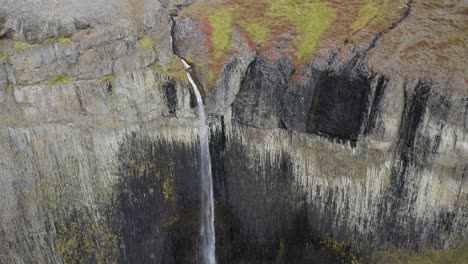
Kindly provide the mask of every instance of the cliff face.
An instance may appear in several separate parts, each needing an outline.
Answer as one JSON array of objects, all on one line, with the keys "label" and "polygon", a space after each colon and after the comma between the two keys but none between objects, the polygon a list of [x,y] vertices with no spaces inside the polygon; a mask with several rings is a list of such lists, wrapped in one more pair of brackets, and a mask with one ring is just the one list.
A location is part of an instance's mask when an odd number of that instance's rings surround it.
[{"label": "cliff face", "polygon": [[[205,2],[167,1],[71,1],[22,3],[3,0],[0,9],[0,263],[197,263],[199,210],[198,133],[195,103],[178,56],[188,59],[203,90],[211,132],[210,142],[216,202],[217,259],[221,263],[303,263],[316,262],[331,263],[412,261],[415,257],[459,262],[467,260],[466,245],[468,234],[468,91],[466,83],[465,5],[455,2],[411,1],[406,5],[376,1],[329,1],[316,6],[296,1],[246,1]],[[284,3],[319,17],[315,10],[320,10],[322,24],[290,17]],[[175,24],[171,33],[168,24],[171,13]],[[270,16],[271,20],[253,19],[258,15]],[[169,35],[174,37],[174,56]]]}]

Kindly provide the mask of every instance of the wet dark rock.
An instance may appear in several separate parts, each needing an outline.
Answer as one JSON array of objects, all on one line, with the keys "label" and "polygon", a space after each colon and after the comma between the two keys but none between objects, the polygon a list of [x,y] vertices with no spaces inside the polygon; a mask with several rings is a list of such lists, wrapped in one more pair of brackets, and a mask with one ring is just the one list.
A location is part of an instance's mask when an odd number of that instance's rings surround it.
[{"label": "wet dark rock", "polygon": [[177,93],[175,85],[173,82],[167,82],[163,84],[163,90],[167,105],[168,111],[170,115],[174,115],[178,106]]},{"label": "wet dark rock", "polygon": [[360,131],[364,116],[367,111],[367,103],[370,86],[369,80],[364,76],[360,76],[356,77],[343,75],[337,75],[331,72],[321,72],[314,88],[314,95],[306,123],[306,132],[310,133],[323,134],[345,140],[356,141]]},{"label": "wet dark rock", "polygon": [[[260,60],[254,61],[249,67],[233,107],[233,119],[250,126],[265,128],[275,128],[284,126],[290,129],[302,132],[321,135],[346,141],[356,141],[366,117],[369,97],[371,90],[370,78],[362,75],[354,75],[348,72],[338,73],[328,70],[321,70],[311,67],[302,71],[303,75],[293,77],[291,68],[287,58],[276,63]],[[381,93],[382,82],[376,93]]]},{"label": "wet dark rock", "polygon": [[239,92],[233,105],[233,119],[250,126],[265,128],[276,128],[280,123],[280,115],[282,111],[282,105],[281,98],[287,88],[287,84],[293,70],[292,61],[286,57],[276,63],[266,60],[258,59],[253,61],[248,68],[245,77],[242,82]]},{"label": "wet dark rock", "polygon": [[199,195],[198,191],[199,177],[196,163],[197,149],[181,144],[175,144],[171,142],[151,140],[147,137],[133,133],[122,142],[119,153],[119,166],[117,174],[120,180],[116,189],[117,193],[117,198],[113,207],[113,226],[121,241],[119,263],[196,263],[193,258],[197,249]]}]

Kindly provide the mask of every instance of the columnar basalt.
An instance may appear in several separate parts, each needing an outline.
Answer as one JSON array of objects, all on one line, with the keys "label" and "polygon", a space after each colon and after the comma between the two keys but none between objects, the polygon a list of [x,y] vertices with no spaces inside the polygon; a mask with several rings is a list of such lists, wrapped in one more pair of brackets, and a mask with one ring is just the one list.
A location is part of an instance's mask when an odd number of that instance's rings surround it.
[{"label": "columnar basalt", "polygon": [[[392,263],[441,258],[448,263],[462,263],[467,260],[468,218],[468,98],[465,63],[466,47],[459,35],[466,21],[461,4],[443,5],[436,1],[411,1],[406,4],[389,1],[326,1],[311,4],[293,0],[288,10],[282,1],[216,1],[180,1],[126,0],[60,1],[54,4],[44,0],[25,5],[20,1],[0,1],[0,263],[197,263],[200,212],[199,137],[196,103],[184,67],[172,49],[191,64],[194,76],[204,86],[215,201],[216,250],[218,263],[354,263]],[[322,20],[312,28],[299,28],[306,17],[291,16],[299,12],[314,12],[320,7]],[[174,17],[173,33],[168,31],[169,14]]]}]

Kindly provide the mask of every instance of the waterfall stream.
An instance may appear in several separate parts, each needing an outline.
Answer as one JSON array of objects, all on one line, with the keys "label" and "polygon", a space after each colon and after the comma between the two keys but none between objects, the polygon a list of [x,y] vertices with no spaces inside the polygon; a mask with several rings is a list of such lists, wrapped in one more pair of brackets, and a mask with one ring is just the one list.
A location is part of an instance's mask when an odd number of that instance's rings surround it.
[{"label": "waterfall stream", "polygon": [[199,120],[198,118],[200,133],[200,156],[201,164],[200,168],[201,180],[201,204],[202,202],[201,211],[201,225],[200,229],[201,239],[201,254],[203,263],[210,264],[216,264],[215,255],[215,241],[214,218],[214,212],[213,189],[211,167],[211,162],[209,150],[209,136],[208,127],[206,121],[206,115],[201,95],[196,84],[191,75],[190,71],[190,66],[183,58],[181,60],[185,67],[188,79],[194,90],[197,99]]},{"label": "waterfall stream", "polygon": [[[215,253],[215,241],[214,218],[214,209],[213,188],[211,168],[211,162],[209,150],[209,133],[206,119],[206,115],[202,98],[198,88],[190,72],[191,66],[182,58],[180,58],[185,68],[187,77],[193,89],[196,96],[198,107],[198,123],[200,131],[199,135],[200,149],[200,154],[201,194],[201,216],[200,233],[201,245],[200,249],[202,263],[209,264],[216,264]],[[173,43],[172,31],[173,29],[173,22],[172,17],[170,17],[169,24],[171,46],[174,50]]]}]

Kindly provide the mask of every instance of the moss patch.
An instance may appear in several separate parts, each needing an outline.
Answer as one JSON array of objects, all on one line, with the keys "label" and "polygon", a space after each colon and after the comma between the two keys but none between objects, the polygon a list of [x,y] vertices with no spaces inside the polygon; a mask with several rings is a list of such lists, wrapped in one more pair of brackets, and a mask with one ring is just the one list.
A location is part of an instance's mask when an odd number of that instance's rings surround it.
[{"label": "moss patch", "polygon": [[283,23],[291,22],[295,25],[295,30],[299,35],[294,41],[296,48],[297,57],[301,60],[305,59],[305,57],[313,54],[322,34],[329,28],[336,17],[336,13],[334,9],[330,7],[327,2],[306,2],[294,0],[270,0],[268,3],[268,14],[272,17],[281,19]]},{"label": "moss patch", "polygon": [[262,23],[258,21],[253,20],[251,21],[247,20],[240,23],[242,27],[250,37],[256,44],[265,45],[271,40],[271,29]]},{"label": "moss patch", "polygon": [[41,42],[45,44],[54,43],[59,43],[68,44],[72,43],[72,42],[71,38],[62,37],[60,38],[48,38],[42,41],[44,42]]},{"label": "moss patch", "polygon": [[148,66],[148,67],[161,74],[167,75],[168,76],[177,81],[183,81],[187,83],[188,83],[187,77],[186,76],[185,69],[182,63],[179,58],[173,57],[173,59],[166,65],[152,64]]},{"label": "moss patch", "polygon": [[14,86],[11,84],[10,83],[7,87],[7,93],[9,94],[13,94],[14,90]]},{"label": "moss patch", "polygon": [[163,193],[165,201],[172,202],[176,201],[175,200],[173,184],[173,180],[172,177],[168,177],[162,182]]},{"label": "moss patch", "polygon": [[53,80],[46,82],[46,85],[51,85],[64,84],[68,83],[72,81],[70,77],[67,75],[62,75],[55,77]]},{"label": "moss patch", "polygon": [[103,263],[116,263],[118,254],[118,239],[116,235],[111,232],[108,224],[104,222],[95,221],[88,215],[84,213],[80,213],[76,218],[76,219],[61,225],[59,223],[57,233],[58,239],[56,243],[56,251],[61,254],[65,263],[92,263],[96,262]]},{"label": "moss patch", "polygon": [[118,114],[114,113],[110,119],[105,122],[105,123],[100,126],[103,128],[115,128],[119,126],[122,120],[120,116]]},{"label": "moss patch", "polygon": [[337,263],[344,263],[357,264],[358,262],[357,258],[351,251],[351,247],[350,243],[346,241],[340,242],[338,242],[333,239],[329,238],[324,238],[326,239],[321,240],[319,245],[320,249],[321,250],[326,252],[332,255],[336,262]]},{"label": "moss patch", "polygon": [[378,17],[380,14],[382,10],[386,5],[387,4],[387,0],[384,1],[366,0],[364,5],[360,10],[357,17],[353,22],[351,26],[352,30],[355,31],[360,29],[366,26],[369,22],[371,20]]},{"label": "moss patch", "polygon": [[285,242],[282,238],[279,242],[279,246],[277,259],[276,262],[279,263],[285,263],[286,259],[286,247]]},{"label": "moss patch", "polygon": [[1,61],[7,58],[9,56],[7,55],[6,55],[1,52],[0,53],[0,61]]},{"label": "moss patch", "polygon": [[28,48],[29,46],[29,44],[24,42],[19,41],[15,41],[13,47],[15,51],[20,51]]},{"label": "moss patch", "polygon": [[151,38],[147,35],[146,35],[141,39],[140,39],[139,43],[141,48],[145,49],[149,49],[155,47],[157,43],[157,41],[155,39]]},{"label": "moss patch", "polygon": [[426,264],[437,263],[453,263],[468,264],[468,243],[466,243],[458,249],[450,250],[441,250],[431,249],[423,250],[418,254],[404,250],[399,250],[391,252],[381,252],[376,254],[376,263],[401,264],[399,263],[412,264],[418,264],[422,263]]},{"label": "moss patch", "polygon": [[214,58],[217,59],[225,52],[229,49],[231,39],[232,27],[232,19],[233,9],[221,9],[209,18],[212,29],[212,46]]}]

